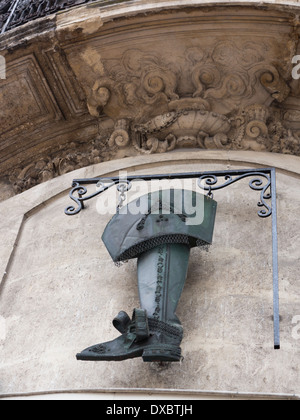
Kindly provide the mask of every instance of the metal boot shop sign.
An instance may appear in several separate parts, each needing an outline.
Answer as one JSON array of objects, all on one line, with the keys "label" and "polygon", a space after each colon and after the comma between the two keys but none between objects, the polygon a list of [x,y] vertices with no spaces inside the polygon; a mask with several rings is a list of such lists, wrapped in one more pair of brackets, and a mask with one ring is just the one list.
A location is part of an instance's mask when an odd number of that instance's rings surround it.
[{"label": "metal boot shop sign", "polygon": [[[74,216],[84,209],[84,202],[116,186],[119,193],[119,202],[116,212],[104,230],[102,239],[113,262],[118,263],[131,259],[137,259],[137,274],[140,303],[140,308],[133,308],[132,317],[122,311],[113,319],[113,324],[120,334],[115,340],[93,345],[77,354],[77,359],[87,361],[120,361],[132,358],[142,357],[145,362],[178,362],[182,359],[181,344],[183,337],[183,327],[177,316],[176,311],[186,280],[191,249],[195,247],[205,248],[212,244],[218,203],[214,199],[214,192],[227,187],[245,178],[250,178],[249,187],[260,194],[258,216],[262,218],[272,217],[273,274],[274,314],[274,349],[280,349],[279,324],[278,262],[277,229],[276,184],[275,169],[271,168],[260,169],[155,175],[119,177],[108,179],[86,179],[74,180],[70,197],[77,205],[69,206],[65,211],[66,215]],[[125,194],[131,187],[133,182],[141,180],[148,182],[152,180],[197,179],[199,192],[188,189],[163,189],[143,195],[125,205]],[[97,185],[96,192],[87,192],[91,185]]]}]

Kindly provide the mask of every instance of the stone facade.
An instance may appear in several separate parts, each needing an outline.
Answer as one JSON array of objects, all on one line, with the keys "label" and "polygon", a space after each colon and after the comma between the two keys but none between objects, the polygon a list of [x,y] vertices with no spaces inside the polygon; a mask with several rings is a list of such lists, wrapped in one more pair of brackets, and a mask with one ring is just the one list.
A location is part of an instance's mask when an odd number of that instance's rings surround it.
[{"label": "stone facade", "polygon": [[[0,337],[1,370],[0,395],[7,395],[43,393],[80,392],[87,397],[92,390],[100,397],[109,393],[143,395],[168,389],[171,396],[209,397],[208,389],[226,393],[227,397],[237,392],[246,393],[248,398],[262,398],[268,394],[295,395],[299,389],[299,302],[298,297],[299,245],[299,158],[261,152],[211,151],[175,151],[170,153],[130,158],[99,164],[67,174],[37,186],[2,203],[0,209],[2,217],[0,254],[1,258]],[[192,252],[187,283],[177,311],[186,332],[182,345],[184,361],[161,369],[137,359],[121,362],[79,363],[74,355],[87,345],[112,339],[118,335],[110,322],[121,309],[130,313],[139,304],[135,260],[117,268],[110,259],[100,237],[111,215],[100,215],[97,210],[101,204],[97,199],[90,201],[80,215],[69,217],[63,211],[71,202],[67,195],[73,178],[109,176],[121,170],[133,174],[143,174],[258,167],[277,167],[278,218],[280,283],[281,351],[273,350],[272,270],[271,227],[269,219],[259,219],[257,215],[258,193],[250,190],[246,180],[227,189],[215,193],[218,210],[213,244],[207,253],[197,248]],[[112,204],[116,194],[112,190],[100,199]]]},{"label": "stone facade", "polygon": [[123,157],[166,152],[184,148],[265,151],[296,155],[300,155],[299,142],[299,81],[292,78],[293,59],[299,52],[299,35],[298,8],[291,2],[281,2],[275,7],[268,2],[251,7],[252,2],[218,2],[195,1],[183,2],[170,1],[149,3],[140,0],[133,2],[93,2],[36,20],[3,34],[0,39],[0,52],[6,61],[6,79],[0,82],[2,110],[0,118],[1,130],[0,178],[3,188],[2,199],[23,191],[35,185],[81,167]]},{"label": "stone facade", "polygon": [[[299,241],[300,117],[300,81],[293,77],[293,57],[300,55],[299,36],[299,7],[296,1],[256,1],[170,0],[149,2],[137,0],[81,2],[56,14],[34,16],[34,20],[0,34],[0,54],[5,60],[5,78],[0,79],[0,212],[2,221],[0,231],[0,398],[19,395],[73,395],[78,392],[83,396],[130,395],[146,397],[152,394],[196,398],[238,397],[257,398],[299,398],[299,340],[300,308],[298,302]],[[130,312],[139,305],[134,261],[117,269],[111,261],[99,238],[111,215],[99,215],[100,200],[91,201],[79,215],[67,218],[63,209],[71,204],[67,195],[74,178],[109,176],[124,171],[133,174],[204,171],[274,166],[277,170],[280,283],[280,304],[282,347],[281,351],[273,351],[271,224],[257,217],[257,192],[251,191],[246,181],[214,194],[219,206],[213,245],[208,252],[193,250],[187,284],[178,309],[186,334],[183,344],[184,362],[162,368],[135,360],[120,363],[81,364],[75,360],[75,354],[90,343],[108,340],[116,336],[110,322],[120,309]],[[108,192],[103,199],[114,209],[114,192]],[[6,2],[0,1],[0,12],[6,11]]]}]

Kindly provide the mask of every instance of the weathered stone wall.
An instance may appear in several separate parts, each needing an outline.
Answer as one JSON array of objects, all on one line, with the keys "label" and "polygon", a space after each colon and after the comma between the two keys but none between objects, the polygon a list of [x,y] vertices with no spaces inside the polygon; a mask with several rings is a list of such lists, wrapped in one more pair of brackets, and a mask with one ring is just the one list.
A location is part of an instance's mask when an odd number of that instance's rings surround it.
[{"label": "weathered stone wall", "polygon": [[[0,306],[0,395],[23,393],[58,391],[84,391],[112,392],[118,388],[134,394],[136,387],[146,394],[145,389],[194,390],[195,394],[208,390],[232,392],[299,394],[299,336],[295,316],[300,315],[298,274],[299,270],[300,224],[299,220],[300,184],[299,158],[268,153],[242,152],[197,151],[193,150],[132,158],[91,166],[49,181],[0,204],[1,223],[0,264],[1,275]],[[273,351],[271,223],[257,217],[259,194],[249,189],[247,179],[214,194],[219,204],[213,245],[207,253],[196,248],[192,252],[187,283],[177,311],[186,332],[182,345],[184,361],[162,369],[138,359],[118,363],[110,362],[79,362],[74,358],[76,353],[91,344],[115,338],[118,334],[111,325],[112,318],[122,309],[131,313],[133,307],[139,307],[135,260],[117,268],[110,259],[101,240],[103,230],[111,216],[97,214],[97,199],[88,203],[85,209],[78,216],[67,217],[63,211],[70,203],[68,192],[72,179],[117,174],[119,170],[126,170],[130,173],[143,174],[239,168],[277,166],[278,187],[281,339],[282,350]],[[112,191],[106,197],[111,201]]]},{"label": "weathered stone wall", "polygon": [[[265,394],[299,395],[300,288],[298,284],[300,235],[299,209],[300,199],[300,82],[292,78],[292,57],[299,53],[299,1],[247,1],[179,0],[137,1],[95,2],[35,21],[0,36],[0,54],[6,61],[6,78],[0,80],[0,239],[0,398],[11,395],[75,395],[103,397],[124,394],[144,398],[152,394],[183,398],[232,398],[236,392],[247,394],[247,398],[265,398]],[[67,217],[63,210],[71,203],[68,194],[73,179],[117,174],[120,170],[138,174],[184,172],[273,166],[277,168],[281,338],[281,351],[273,351],[271,220],[257,217],[259,193],[251,190],[246,179],[214,194],[219,204],[213,245],[208,252],[193,248],[187,282],[177,311],[186,332],[182,345],[184,361],[162,368],[137,359],[119,363],[85,363],[76,361],[75,354],[91,344],[115,338],[118,334],[111,325],[112,318],[122,309],[130,313],[139,306],[135,260],[117,268],[110,259],[100,238],[111,215],[99,215],[99,199],[90,201],[78,216]],[[114,209],[111,190],[102,197]]]},{"label": "weathered stone wall", "polygon": [[282,2],[177,0],[153,1],[137,0],[133,1],[101,1],[74,8],[36,20],[0,35],[0,54],[6,61],[6,80],[0,80],[0,170],[1,200],[55,177],[82,167],[127,156],[158,153],[183,148],[268,151],[300,156],[300,82],[292,78],[292,58],[299,53],[299,5],[293,2]]}]

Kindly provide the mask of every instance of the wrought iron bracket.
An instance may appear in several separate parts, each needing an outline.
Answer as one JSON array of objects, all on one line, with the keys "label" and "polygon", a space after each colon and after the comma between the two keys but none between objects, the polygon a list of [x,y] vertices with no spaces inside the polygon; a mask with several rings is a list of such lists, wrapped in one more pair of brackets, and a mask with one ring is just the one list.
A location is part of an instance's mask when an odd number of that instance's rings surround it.
[{"label": "wrought iron bracket", "polygon": [[[115,185],[122,194],[130,189],[133,181],[137,180],[144,181],[182,179],[197,179],[198,187],[207,192],[208,195],[212,197],[214,192],[225,188],[245,178],[250,178],[249,187],[253,190],[260,192],[260,199],[257,204],[259,208],[258,215],[261,218],[272,217],[272,242],[273,264],[273,300],[274,322],[274,349],[280,349],[280,328],[279,305],[279,285],[278,262],[278,245],[277,222],[276,172],[275,168],[264,168],[262,169],[232,170],[184,173],[178,173],[154,175],[132,175],[125,178],[121,177],[82,179],[74,179],[72,187],[69,196],[75,202],[77,206],[68,206],[65,210],[65,214],[69,216],[75,215],[81,212],[84,208],[84,202],[89,200],[101,194]],[[88,193],[87,185],[97,185],[98,188],[96,192]]]}]

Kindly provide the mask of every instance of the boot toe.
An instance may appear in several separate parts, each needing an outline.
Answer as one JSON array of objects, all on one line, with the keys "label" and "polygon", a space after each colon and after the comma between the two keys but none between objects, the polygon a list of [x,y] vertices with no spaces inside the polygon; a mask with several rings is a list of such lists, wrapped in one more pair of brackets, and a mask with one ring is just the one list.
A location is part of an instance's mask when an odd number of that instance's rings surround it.
[{"label": "boot toe", "polygon": [[104,358],[110,354],[110,349],[107,345],[103,344],[99,344],[87,348],[80,353],[79,352],[76,356],[77,360],[89,360],[93,361],[94,360],[104,360]]},{"label": "boot toe", "polygon": [[130,358],[141,357],[143,353],[143,346],[134,344],[130,347],[126,346],[126,336],[124,335],[115,340],[110,342],[95,345],[87,348],[80,353],[76,355],[77,360],[90,361],[122,361]]}]

